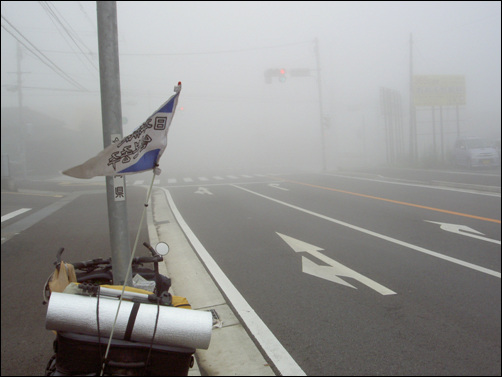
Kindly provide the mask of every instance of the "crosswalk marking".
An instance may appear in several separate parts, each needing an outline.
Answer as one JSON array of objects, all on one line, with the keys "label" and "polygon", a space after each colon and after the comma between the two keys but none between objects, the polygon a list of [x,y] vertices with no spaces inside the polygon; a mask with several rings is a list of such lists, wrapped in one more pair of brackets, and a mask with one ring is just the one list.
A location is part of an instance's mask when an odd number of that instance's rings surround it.
[{"label": "crosswalk marking", "polygon": [[[207,176],[190,177],[176,178],[167,178],[167,183],[169,185],[184,183],[194,183],[197,181],[204,182],[208,182],[216,180],[220,181],[224,181],[226,179],[236,180],[237,179],[250,179],[258,177],[263,178],[274,175],[270,173],[266,174],[260,174],[256,173],[256,174],[223,175]],[[162,182],[166,182],[161,176],[160,179],[155,179],[154,182],[155,185],[162,185]],[[145,180],[135,180],[133,185],[145,185]]]},{"label": "crosswalk marking", "polygon": [[31,208],[21,208],[21,209],[14,211],[5,215],[1,216],[1,222],[3,222],[10,219],[23,213],[31,210]]},{"label": "crosswalk marking", "polygon": [[[145,182],[145,180],[135,180],[133,184],[134,185],[143,185]],[[154,185],[159,185],[160,183],[160,179],[155,179],[154,181]]]}]

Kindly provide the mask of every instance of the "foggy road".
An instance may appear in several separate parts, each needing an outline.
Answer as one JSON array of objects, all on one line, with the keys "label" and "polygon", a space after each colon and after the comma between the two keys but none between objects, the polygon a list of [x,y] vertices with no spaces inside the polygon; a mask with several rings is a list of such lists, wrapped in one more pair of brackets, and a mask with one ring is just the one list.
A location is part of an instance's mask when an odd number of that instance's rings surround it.
[{"label": "foggy road", "polygon": [[[186,233],[201,245],[305,373],[326,375],[401,374],[500,375],[501,285],[500,221],[501,55],[501,2],[481,1],[449,2],[139,2],[35,2],[3,1],[2,6],[1,88],[2,196],[2,372],[37,375],[49,342],[41,328],[43,308],[23,312],[23,300],[38,300],[31,290],[53,266],[46,250],[56,250],[61,240],[96,249],[108,236],[106,222],[93,219],[103,214],[103,178],[77,181],[62,176],[63,171],[89,160],[112,140],[128,139],[121,151],[99,161],[114,175],[118,160],[125,164],[156,170],[154,187],[168,191]],[[127,176],[127,185],[139,196],[148,184],[144,174]],[[173,108],[161,106],[182,81],[183,91]],[[248,324],[267,356],[270,345]],[[465,136],[483,141],[482,148],[470,148]],[[160,106],[169,112],[147,119]],[[145,133],[147,128],[162,135],[153,138]]]},{"label": "foggy road", "polygon": [[[409,374],[500,375],[500,266],[500,175],[492,172],[452,173],[450,179],[483,181],[486,191],[474,190],[468,182],[464,188],[430,184],[437,172],[393,170],[373,172],[303,173],[254,172],[172,173],[159,176],[153,186],[169,190],[172,211],[181,213],[177,219],[193,246],[200,243],[284,349],[307,375],[400,375]],[[39,374],[50,353],[51,336],[44,327],[45,308],[39,304],[40,285],[51,270],[51,251],[65,245],[71,254],[86,258],[101,256],[103,247],[108,247],[103,179],[80,181],[61,177],[53,180],[25,182],[21,193],[2,192],[2,370],[11,374]],[[145,173],[128,177],[131,228],[135,232],[145,189]],[[279,371],[280,364],[269,351],[271,346],[251,322],[244,324]],[[240,307],[229,294],[230,303],[241,318]],[[34,302],[33,310],[25,310],[25,301]],[[223,293],[228,294],[228,286],[217,281]]]},{"label": "foggy road", "polygon": [[168,186],[175,205],[189,228],[234,285],[304,371],[309,375],[414,374],[478,374],[497,375],[500,371],[500,194],[473,192],[457,189],[338,176],[313,174],[292,175],[226,177],[225,182],[179,179]]}]

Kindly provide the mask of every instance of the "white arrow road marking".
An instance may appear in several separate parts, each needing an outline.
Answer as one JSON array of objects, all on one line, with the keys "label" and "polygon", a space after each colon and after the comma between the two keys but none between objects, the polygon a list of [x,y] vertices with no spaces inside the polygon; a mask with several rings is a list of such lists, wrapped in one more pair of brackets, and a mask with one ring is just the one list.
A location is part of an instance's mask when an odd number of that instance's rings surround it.
[{"label": "white arrow road marking", "polygon": [[203,187],[199,187],[197,191],[195,191],[195,193],[205,195],[203,194],[213,195],[207,188]]},{"label": "white arrow road marking", "polygon": [[274,188],[286,191],[289,191],[289,189],[281,187],[278,186],[281,184],[277,183],[272,183],[268,184],[270,187],[274,187]]},{"label": "white arrow road marking", "polygon": [[316,264],[305,257],[302,257],[302,272],[327,280],[356,289],[357,288],[338,277],[336,272],[335,272],[333,267],[329,266],[321,266]]},{"label": "white arrow road marking", "polygon": [[358,289],[339,277],[340,276],[352,278],[383,295],[391,295],[397,293],[383,286],[337,262],[326,256],[318,251],[324,249],[276,232],[295,252],[306,252],[326,263],[331,266],[320,266],[302,256],[302,271],[308,274],[356,289]]},{"label": "white arrow road marking", "polygon": [[231,186],[282,205],[311,215],[316,217],[363,233],[375,237],[422,253],[437,258],[487,274],[501,279],[501,273],[490,269],[455,258],[427,249],[412,244],[407,242],[396,239],[386,235],[377,233],[370,230],[353,225],[318,213],[294,205],[277,199],[266,196],[243,187],[232,184]]},{"label": "white arrow road marking", "polygon": [[244,323],[266,354],[274,364],[281,376],[305,376],[306,374],[300,367],[262,320],[224,273],[205,248],[188,226],[176,206],[170,193],[167,189],[161,187],[165,194],[169,204],[177,221],[200,258],[210,273],[241,318]]},{"label": "white arrow road marking", "polygon": [[502,241],[492,239],[485,237],[479,236],[484,234],[469,227],[464,225],[451,224],[425,220],[424,221],[431,223],[439,224],[441,229],[450,232],[482,240],[498,244],[500,245]]}]

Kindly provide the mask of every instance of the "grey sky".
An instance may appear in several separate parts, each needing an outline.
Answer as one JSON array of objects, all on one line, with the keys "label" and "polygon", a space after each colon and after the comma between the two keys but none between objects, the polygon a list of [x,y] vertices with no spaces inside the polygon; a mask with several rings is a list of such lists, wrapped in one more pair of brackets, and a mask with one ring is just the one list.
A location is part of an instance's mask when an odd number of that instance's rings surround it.
[{"label": "grey sky", "polygon": [[[242,153],[242,158],[256,158],[253,145],[273,151],[279,137],[294,150],[304,149],[311,151],[319,147],[319,115],[317,81],[315,77],[288,78],[285,83],[264,84],[264,70],[271,68],[315,68],[314,37],[319,39],[324,113],[331,118],[332,127],[328,130],[327,143],[335,149],[340,138],[351,140],[350,124],[365,128],[368,139],[380,132],[379,87],[388,87],[402,93],[406,128],[408,120],[410,34],[413,35],[414,74],[465,75],[468,101],[461,111],[463,131],[491,137],[500,137],[501,72],[501,2],[121,2],[117,2],[122,100],[122,111],[128,122],[124,126],[125,134],[136,127],[173,93],[173,86],[179,81],[183,81],[183,91],[170,134],[170,147],[175,158],[187,152],[199,161],[216,152],[208,146],[233,153]],[[50,89],[78,89],[24,49],[21,62],[24,105],[60,118],[71,128],[77,128],[83,118],[92,127],[101,127],[95,2],[26,2],[2,1],[2,107],[18,105],[17,93],[7,90],[16,84],[16,41],[6,30],[12,31],[12,25],[31,43],[88,92],[51,90]],[[85,56],[48,15],[51,10],[57,12],[58,19],[75,32]]]}]

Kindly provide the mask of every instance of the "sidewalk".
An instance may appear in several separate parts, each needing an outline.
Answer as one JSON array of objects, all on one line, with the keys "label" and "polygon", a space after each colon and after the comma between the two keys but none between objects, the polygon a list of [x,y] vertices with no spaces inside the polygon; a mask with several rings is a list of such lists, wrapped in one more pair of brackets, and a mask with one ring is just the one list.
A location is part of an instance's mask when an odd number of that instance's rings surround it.
[{"label": "sidewalk", "polygon": [[213,376],[223,375],[262,376],[276,376],[274,372],[229,306],[219,290],[193,250],[173,215],[162,190],[154,190],[152,194],[152,202],[148,209],[147,217],[150,242],[154,246],[160,241],[168,242],[170,249],[168,254],[164,259],[166,263],[159,266],[160,272],[172,278],[172,293],[187,298],[193,309],[198,310],[214,310],[220,320],[220,327],[213,327],[210,345],[208,350],[196,350],[196,362],[193,368],[189,371],[189,375],[196,376],[204,375]]}]

